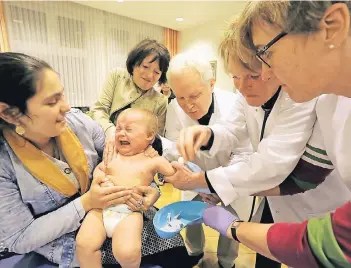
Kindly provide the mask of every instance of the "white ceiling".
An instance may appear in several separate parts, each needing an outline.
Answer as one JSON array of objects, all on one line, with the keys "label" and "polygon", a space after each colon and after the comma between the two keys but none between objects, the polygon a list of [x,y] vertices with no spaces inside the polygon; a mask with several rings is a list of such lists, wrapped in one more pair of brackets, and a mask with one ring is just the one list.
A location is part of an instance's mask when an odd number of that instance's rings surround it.
[{"label": "white ceiling", "polygon": [[[75,1],[75,2],[88,6],[114,13],[124,16],[143,21],[180,31],[189,28],[203,24],[207,22],[221,19],[226,20],[241,11],[245,5],[245,1],[164,1],[153,1],[141,0],[137,1],[129,0],[125,0],[121,3],[116,1]],[[184,22],[178,22],[174,19],[178,17],[184,17]]]}]

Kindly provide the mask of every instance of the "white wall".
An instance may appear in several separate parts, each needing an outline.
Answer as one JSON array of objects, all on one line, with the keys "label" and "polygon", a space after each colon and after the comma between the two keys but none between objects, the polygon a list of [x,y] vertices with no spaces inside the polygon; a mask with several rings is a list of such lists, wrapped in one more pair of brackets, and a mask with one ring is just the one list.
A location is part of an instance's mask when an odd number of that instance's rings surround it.
[{"label": "white wall", "polygon": [[[199,26],[181,31],[180,34],[179,51],[182,52],[189,49],[196,49],[197,52],[202,54],[203,57],[210,61],[213,60],[217,60],[216,86],[223,89],[233,91],[234,89],[232,80],[227,73],[225,73],[222,60],[218,54],[218,46],[223,35],[223,31],[226,27],[226,23],[223,19],[219,21],[216,21],[207,23]],[[230,21],[229,17],[227,21]]]}]

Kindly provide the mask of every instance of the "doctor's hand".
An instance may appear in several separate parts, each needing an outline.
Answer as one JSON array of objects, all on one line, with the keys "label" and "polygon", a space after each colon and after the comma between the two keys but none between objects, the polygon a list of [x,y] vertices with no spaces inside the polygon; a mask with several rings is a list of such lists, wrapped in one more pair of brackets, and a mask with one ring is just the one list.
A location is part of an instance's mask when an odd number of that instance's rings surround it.
[{"label": "doctor's hand", "polygon": [[208,187],[203,173],[194,173],[191,171],[185,166],[184,165],[174,161],[175,162],[171,162],[172,167],[176,170],[175,174],[171,176],[165,176],[164,179],[166,182],[170,183],[176,188],[180,190],[192,190],[198,188],[206,188]]},{"label": "doctor's hand", "polygon": [[199,193],[199,194],[202,198],[202,200],[206,203],[214,205],[216,205],[221,202],[221,200],[217,194],[211,194]]},{"label": "doctor's hand", "polygon": [[194,160],[197,152],[201,146],[206,146],[211,138],[211,130],[209,127],[198,125],[189,127],[183,128],[180,133],[179,138],[177,142],[177,148],[180,154],[184,159],[185,162],[192,161]]}]

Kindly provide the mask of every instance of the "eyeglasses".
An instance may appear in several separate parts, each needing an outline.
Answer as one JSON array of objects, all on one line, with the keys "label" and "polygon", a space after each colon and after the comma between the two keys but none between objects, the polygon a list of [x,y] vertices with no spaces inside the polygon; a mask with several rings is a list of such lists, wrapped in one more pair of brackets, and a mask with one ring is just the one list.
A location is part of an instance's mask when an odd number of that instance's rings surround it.
[{"label": "eyeglasses", "polygon": [[282,32],[275,37],[266,45],[261,49],[256,52],[256,56],[259,60],[265,64],[270,68],[272,67],[267,63],[268,59],[266,51],[278,41],[286,35],[288,34],[286,32]]},{"label": "eyeglasses", "polygon": [[197,103],[197,102],[203,94],[204,93],[200,93],[194,96],[191,96],[187,98],[183,97],[178,100],[179,102],[192,104],[192,105],[196,103]]}]

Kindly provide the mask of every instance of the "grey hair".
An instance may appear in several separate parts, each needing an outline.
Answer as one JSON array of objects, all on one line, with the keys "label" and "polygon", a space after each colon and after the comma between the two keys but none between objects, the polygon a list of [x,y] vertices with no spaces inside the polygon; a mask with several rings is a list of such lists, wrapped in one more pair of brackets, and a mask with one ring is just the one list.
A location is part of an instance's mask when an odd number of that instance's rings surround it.
[{"label": "grey hair", "polygon": [[186,70],[190,70],[199,73],[201,78],[204,83],[209,84],[212,79],[214,79],[214,74],[210,62],[205,60],[199,55],[194,52],[189,51],[183,53],[177,54],[170,62],[169,68],[167,74],[167,80],[172,89],[172,80],[171,78],[173,74],[177,74],[181,73]]}]

